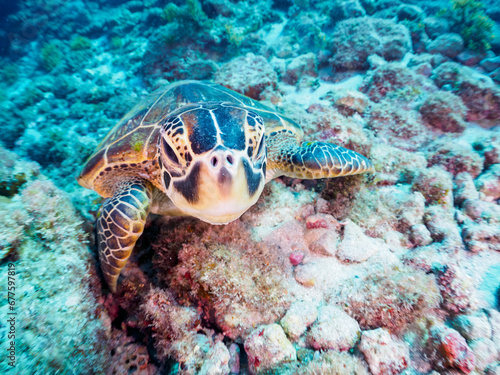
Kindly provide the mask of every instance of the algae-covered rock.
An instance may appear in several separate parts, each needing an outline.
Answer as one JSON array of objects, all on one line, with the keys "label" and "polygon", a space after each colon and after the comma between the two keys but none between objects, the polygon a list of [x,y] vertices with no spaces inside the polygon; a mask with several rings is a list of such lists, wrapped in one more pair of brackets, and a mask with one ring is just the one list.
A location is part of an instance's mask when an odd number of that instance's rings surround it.
[{"label": "algae-covered rock", "polygon": [[[104,373],[110,363],[110,352],[107,346],[110,331],[106,324],[107,314],[97,301],[95,293],[99,286],[93,258],[86,244],[86,236],[81,227],[81,223],[67,195],[49,180],[39,177],[26,182],[18,193],[9,200],[0,199],[0,226],[6,235],[0,243],[5,258],[0,267],[3,274],[7,275],[7,270],[13,272],[14,287],[11,291],[15,302],[10,304],[7,298],[2,299],[0,306],[4,311],[8,308],[15,313],[16,372],[21,373],[54,373],[71,369],[74,374]],[[9,368],[6,361],[0,363],[0,372],[5,372]],[[0,292],[7,297],[7,283],[0,285]],[[0,333],[3,341],[7,342],[5,327]]]},{"label": "algae-covered rock", "polygon": [[274,324],[259,327],[254,330],[245,341],[245,350],[248,356],[249,364],[249,369],[251,374],[257,374],[278,364],[285,361],[292,361],[296,360],[296,350],[286,337],[281,326]]},{"label": "algae-covered rock", "polygon": [[440,298],[439,291],[433,275],[427,275],[423,272],[414,270],[406,266],[394,266],[371,271],[364,278],[347,281],[331,298],[352,317],[358,321],[361,329],[387,328],[393,332],[404,331],[409,324],[430,313],[439,306]]},{"label": "algae-covered rock", "polygon": [[468,110],[467,119],[471,121],[485,119],[500,119],[500,90],[492,81],[488,76],[479,73],[472,69],[453,62],[446,62],[437,67],[433,72],[432,78],[438,87],[442,88],[447,87],[452,88],[457,95],[461,97]]},{"label": "algae-covered rock", "polygon": [[316,350],[331,350],[345,351],[350,350],[356,343],[359,339],[360,333],[359,323],[336,306],[326,305],[319,309],[317,321],[312,325],[307,336],[307,342]]},{"label": "algae-covered rock", "polygon": [[[198,306],[204,311],[207,318],[233,340],[245,339],[257,325],[274,323],[283,316],[290,303],[284,271],[285,267],[275,251],[262,243],[252,242],[248,239],[249,233],[239,221],[223,226],[214,226],[198,222],[187,221],[179,222],[174,220],[164,227],[164,231],[156,244],[155,266],[159,272],[158,276],[187,303]],[[179,262],[173,268],[171,258],[175,256]]]},{"label": "algae-covered rock", "polygon": [[450,132],[459,133],[464,131],[466,127],[464,119],[466,112],[466,108],[459,97],[449,92],[432,93],[420,107],[420,112],[424,120],[426,121],[432,126],[446,132]]},{"label": "algae-covered rock", "polygon": [[355,70],[368,68],[368,64],[367,60],[370,55],[377,54],[389,61],[401,59],[404,55],[412,50],[410,34],[408,30],[404,25],[395,23],[388,20],[365,17],[353,18],[338,23],[334,29],[333,39],[335,54],[333,58],[333,65],[339,68]]},{"label": "algae-covered rock", "polygon": [[398,340],[394,340],[387,330],[380,328],[375,330],[364,331],[361,336],[360,344],[358,348],[364,355],[368,363],[372,374],[377,375],[387,375],[398,374],[408,367],[410,360],[410,355],[408,346],[404,343]]},{"label": "algae-covered rock", "polygon": [[223,65],[216,73],[214,78],[215,82],[228,88],[241,93],[254,99],[259,99],[262,93],[266,87],[276,88],[277,82],[277,75],[273,68],[266,60],[263,56],[257,56],[249,52],[246,56],[242,56],[231,61]]}]

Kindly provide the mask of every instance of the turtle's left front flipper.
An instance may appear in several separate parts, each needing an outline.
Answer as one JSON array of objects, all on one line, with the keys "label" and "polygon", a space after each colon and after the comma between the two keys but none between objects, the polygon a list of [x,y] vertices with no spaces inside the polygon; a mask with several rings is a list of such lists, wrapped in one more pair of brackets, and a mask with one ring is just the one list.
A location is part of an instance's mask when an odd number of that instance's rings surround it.
[{"label": "turtle's left front flipper", "polygon": [[366,172],[376,172],[372,162],[364,156],[351,150],[333,144],[321,142],[306,143],[301,146],[291,144],[287,147],[276,148],[270,145],[268,152],[268,171],[267,180],[283,175],[296,178],[311,179],[328,178],[358,174]]},{"label": "turtle's left front flipper", "polygon": [[150,209],[152,197],[152,188],[150,183],[139,178],[135,178],[121,183],[113,197],[105,199],[99,212],[97,223],[97,229],[98,249],[100,262],[103,275],[111,291],[115,292],[119,275],[125,266],[137,240],[142,234],[148,214]]}]

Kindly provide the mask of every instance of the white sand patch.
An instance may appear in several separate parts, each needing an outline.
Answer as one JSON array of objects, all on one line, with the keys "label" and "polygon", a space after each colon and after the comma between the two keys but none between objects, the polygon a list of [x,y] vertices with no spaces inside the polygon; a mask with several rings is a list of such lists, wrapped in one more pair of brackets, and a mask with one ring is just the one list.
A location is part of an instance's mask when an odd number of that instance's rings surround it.
[{"label": "white sand patch", "polygon": [[332,103],[328,100],[320,99],[325,96],[330,92],[358,91],[363,81],[363,75],[356,75],[337,83],[333,83],[322,81],[320,81],[320,86],[315,90],[307,88],[298,89],[294,86],[283,84],[280,85],[280,89],[284,92],[284,100],[288,105],[293,104],[301,107],[306,110],[311,104],[322,104],[329,107]]},{"label": "white sand patch", "polygon": [[265,27],[261,29],[257,32],[257,34],[267,45],[271,45],[277,43],[285,26],[288,21],[286,19],[281,23],[273,24],[269,27]]}]

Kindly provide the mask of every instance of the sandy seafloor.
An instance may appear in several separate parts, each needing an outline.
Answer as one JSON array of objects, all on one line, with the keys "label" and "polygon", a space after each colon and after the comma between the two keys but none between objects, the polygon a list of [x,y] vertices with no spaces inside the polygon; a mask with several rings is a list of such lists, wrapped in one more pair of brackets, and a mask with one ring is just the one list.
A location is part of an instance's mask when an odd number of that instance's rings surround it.
[{"label": "sandy seafloor", "polygon": [[[82,1],[0,1],[0,373],[24,374],[500,374],[500,4],[493,0],[480,4],[473,1],[296,0]],[[281,177],[269,182],[258,202],[236,221],[226,226],[212,226],[192,218],[148,217],[145,230],[121,276],[116,294],[110,293],[100,273],[95,242],[95,220],[102,197],[77,185],[76,178],[84,163],[113,125],[148,93],[171,82],[188,79],[213,81],[253,98],[296,121],[304,130],[304,142],[331,142],[363,154],[373,161],[377,173],[331,179],[303,180]]]}]

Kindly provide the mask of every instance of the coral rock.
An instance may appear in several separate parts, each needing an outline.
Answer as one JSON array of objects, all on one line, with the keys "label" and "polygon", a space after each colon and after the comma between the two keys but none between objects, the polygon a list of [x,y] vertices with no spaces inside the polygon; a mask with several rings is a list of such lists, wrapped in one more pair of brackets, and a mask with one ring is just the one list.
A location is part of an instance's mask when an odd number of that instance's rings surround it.
[{"label": "coral rock", "polygon": [[465,339],[456,331],[447,327],[439,325],[431,328],[431,333],[434,347],[442,358],[445,367],[451,367],[462,371],[467,374],[471,372],[475,367],[475,356],[474,354],[467,344]]},{"label": "coral rock", "polygon": [[431,132],[424,123],[419,112],[412,110],[408,110],[399,106],[394,106],[390,101],[383,101],[372,106],[370,112],[370,116],[368,120],[369,127],[373,130],[378,137],[384,139],[391,145],[404,150],[413,151],[419,150],[422,146],[430,141],[432,136]]},{"label": "coral rock", "polygon": [[409,349],[405,343],[393,339],[386,329],[379,328],[374,330],[362,332],[361,339],[358,349],[363,353],[369,365],[371,373],[375,375],[392,375],[398,374],[408,367],[410,360],[409,353]]},{"label": "coral rock", "polygon": [[485,56],[485,54],[481,52],[473,51],[469,49],[466,49],[458,55],[456,56],[456,60],[462,64],[466,66],[470,66],[471,67],[477,65]]},{"label": "coral rock", "polygon": [[294,85],[304,76],[317,77],[318,74],[316,57],[314,53],[310,53],[288,60],[287,61],[286,66],[283,77],[283,81],[288,83]]},{"label": "coral rock", "polygon": [[351,18],[360,17],[366,16],[366,12],[359,0],[336,0],[332,1],[328,1],[324,9],[325,13],[331,18],[332,23],[342,20]]},{"label": "coral rock", "polygon": [[391,267],[377,268],[363,278],[351,279],[346,283],[330,297],[351,316],[355,318],[363,329],[373,329],[383,327],[389,329],[393,332],[404,331],[409,324],[427,314],[439,306],[440,297],[437,285],[433,275],[427,275],[421,271],[416,271],[406,266],[396,264]]},{"label": "coral rock", "polygon": [[360,91],[366,93],[372,101],[378,102],[390,95],[393,98],[408,102],[420,100],[420,96],[424,93],[437,92],[437,88],[431,80],[415,72],[410,68],[405,67],[398,63],[390,63],[381,66],[374,70],[368,72],[363,81]]},{"label": "coral rock", "polygon": [[439,167],[436,166],[423,170],[414,177],[412,189],[421,192],[425,198],[427,204],[440,204],[449,207],[453,204],[452,199],[453,180],[451,174]]},{"label": "coral rock", "polygon": [[445,309],[455,314],[467,312],[475,302],[475,283],[474,279],[467,275],[459,268],[453,265],[450,265],[439,271],[438,270],[437,279],[442,298],[443,298],[442,305]]},{"label": "coral rock", "polygon": [[326,350],[331,349],[343,351],[351,349],[359,339],[360,331],[359,324],[351,317],[337,307],[331,305],[327,305],[319,308],[318,319],[311,327],[307,337],[307,341],[315,350]]},{"label": "coral rock", "polygon": [[485,373],[487,375],[500,375],[500,362],[497,362],[490,365],[486,368]]},{"label": "coral rock", "polygon": [[500,68],[500,56],[494,56],[496,57],[491,57],[483,59],[479,64],[484,70],[488,72],[492,72],[497,69]]},{"label": "coral rock", "polygon": [[263,371],[283,362],[296,360],[296,351],[294,347],[286,337],[282,328],[277,323],[264,326],[260,326],[251,333],[245,341],[244,346],[248,358],[250,373],[253,374]]},{"label": "coral rock", "polygon": [[448,32],[449,26],[447,20],[441,17],[432,17],[434,16],[425,18],[422,22],[425,26],[425,30],[427,34],[428,34],[430,38],[435,38]]},{"label": "coral rock", "polygon": [[334,216],[323,214],[310,215],[306,220],[306,227],[307,229],[305,233],[304,238],[309,247],[310,251],[322,255],[331,256],[335,255],[339,238],[338,229],[341,227],[337,220],[332,217]]},{"label": "coral rock", "polygon": [[470,218],[479,223],[486,223],[495,224],[500,222],[500,206],[494,203],[477,199],[467,199],[463,204],[463,208],[465,212]]},{"label": "coral rock", "polygon": [[370,103],[370,101],[366,95],[358,91],[346,90],[341,91],[337,91],[328,93],[325,99],[328,99],[333,102],[336,107],[345,115],[352,115],[355,113],[363,114],[366,110]]},{"label": "coral rock", "polygon": [[248,53],[247,55],[236,58],[222,66],[216,73],[214,78],[215,82],[254,99],[259,100],[261,94],[267,86],[276,87],[277,83],[277,75],[273,68],[263,56],[257,56],[252,53]]},{"label": "coral rock", "polygon": [[317,318],[318,312],[315,304],[308,302],[294,302],[283,318],[281,319],[280,324],[285,332],[292,341],[297,341],[298,339]]},{"label": "coral rock", "polygon": [[399,21],[404,20],[418,20],[424,13],[422,9],[423,8],[418,7],[418,6],[405,4],[401,4],[398,8],[398,14],[397,12],[398,19]]},{"label": "coral rock", "polygon": [[490,338],[492,333],[491,326],[488,320],[488,318],[485,313],[481,313],[477,315],[461,315],[455,318],[452,323],[454,328],[458,330],[458,332],[468,340],[474,340],[484,338]]},{"label": "coral rock", "polygon": [[497,139],[488,139],[486,143],[485,141],[484,148],[485,166],[489,166],[495,164],[500,164],[500,139],[496,137],[495,138]]},{"label": "coral rock", "polygon": [[200,375],[228,375],[230,372],[229,366],[230,354],[227,348],[222,342],[218,342],[213,346],[207,354],[207,358],[204,362],[201,368],[197,374]]},{"label": "coral rock", "polygon": [[416,247],[417,246],[424,246],[428,245],[432,242],[432,238],[430,233],[426,226],[423,224],[418,224],[413,226],[412,226],[410,230],[410,239]]},{"label": "coral rock", "polygon": [[352,263],[359,263],[365,261],[382,249],[388,247],[382,240],[368,237],[359,226],[349,220],[344,227],[344,236],[338,247],[337,256],[341,261]]},{"label": "coral rock", "polygon": [[465,142],[461,141],[450,142],[450,140],[439,139],[429,146],[429,154],[428,159],[429,165],[439,165],[446,170],[454,175],[463,172],[469,172],[473,177],[477,177],[482,172],[484,159],[473,149],[471,145]]},{"label": "coral rock", "polygon": [[489,321],[492,327],[492,334],[491,338],[495,345],[498,351],[500,352],[500,312],[496,310],[492,309],[486,309],[486,314],[488,315]]},{"label": "coral rock", "polygon": [[485,172],[478,177],[475,182],[476,187],[479,191],[483,193],[491,200],[495,200],[500,199],[500,164],[493,165]]},{"label": "coral rock", "polygon": [[431,205],[426,210],[424,217],[425,225],[429,230],[434,241],[439,242],[442,247],[441,250],[455,251],[464,248],[458,226],[453,215],[453,211],[437,205]]},{"label": "coral rock", "polygon": [[498,224],[492,225],[485,224],[467,223],[462,230],[462,235],[468,250],[476,253],[482,251],[488,250],[500,251],[500,228]]},{"label": "coral rock", "polygon": [[449,92],[440,92],[436,93],[430,94],[420,108],[420,112],[425,121],[434,127],[446,132],[450,132],[459,133],[464,131],[466,127],[466,124],[464,120],[466,113],[466,108],[459,97]]},{"label": "coral rock", "polygon": [[448,57],[452,58],[456,57],[459,53],[463,51],[464,47],[464,42],[461,36],[457,34],[453,33],[448,33],[439,36],[434,40],[427,44],[427,51],[431,53],[440,53]]},{"label": "coral rock", "polygon": [[473,179],[470,174],[464,172],[456,175],[455,179],[454,198],[455,204],[461,206],[466,200],[473,201],[479,199],[479,195],[475,187]]},{"label": "coral rock", "polygon": [[485,76],[470,68],[456,63],[448,62],[442,64],[435,69],[432,77],[439,88],[445,85],[451,85],[458,96],[460,96],[463,102],[468,107],[468,112],[467,116],[469,121],[485,119],[500,119],[500,90],[489,77]]},{"label": "coral rock", "polygon": [[484,372],[486,368],[490,365],[494,364],[498,359],[499,352],[495,347],[494,342],[487,338],[483,338],[481,339],[473,340],[469,342],[469,346],[475,356],[476,362],[476,369],[480,372]]},{"label": "coral rock", "polygon": [[300,284],[307,287],[311,287],[315,285],[318,273],[318,269],[319,265],[313,261],[309,263],[300,265],[295,268],[294,276],[296,281]]},{"label": "coral rock", "polygon": [[373,54],[378,54],[388,61],[401,59],[406,53],[411,51],[411,41],[410,34],[407,28],[401,24],[395,23],[389,20],[365,17],[361,18],[353,18],[339,22],[336,26],[334,31],[333,38],[335,42],[335,54],[333,58],[333,63],[335,67],[352,70],[368,68],[367,57]]}]

